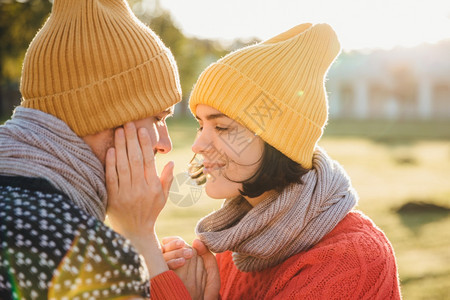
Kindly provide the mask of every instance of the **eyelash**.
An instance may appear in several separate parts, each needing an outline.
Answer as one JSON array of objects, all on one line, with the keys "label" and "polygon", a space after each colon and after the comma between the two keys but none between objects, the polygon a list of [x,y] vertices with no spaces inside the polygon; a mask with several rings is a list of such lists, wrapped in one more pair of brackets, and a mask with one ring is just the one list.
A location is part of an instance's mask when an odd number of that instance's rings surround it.
[{"label": "eyelash", "polygon": [[[227,128],[216,126],[215,129],[216,130],[219,132],[223,132],[228,130],[230,128]],[[197,130],[197,132],[201,132],[203,129],[203,127],[198,127]]]},{"label": "eyelash", "polygon": [[215,129],[220,132],[223,132],[228,130],[228,128],[227,128],[216,126]]}]

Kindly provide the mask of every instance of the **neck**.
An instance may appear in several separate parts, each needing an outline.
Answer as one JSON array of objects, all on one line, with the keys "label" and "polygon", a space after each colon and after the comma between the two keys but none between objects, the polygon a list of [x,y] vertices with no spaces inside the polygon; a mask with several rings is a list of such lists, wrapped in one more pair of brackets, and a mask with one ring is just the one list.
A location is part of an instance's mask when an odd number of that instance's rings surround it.
[{"label": "neck", "polygon": [[244,197],[247,201],[248,202],[254,207],[261,202],[267,198],[277,193],[275,190],[270,190],[265,192],[259,196],[251,198],[252,197],[244,196]]}]

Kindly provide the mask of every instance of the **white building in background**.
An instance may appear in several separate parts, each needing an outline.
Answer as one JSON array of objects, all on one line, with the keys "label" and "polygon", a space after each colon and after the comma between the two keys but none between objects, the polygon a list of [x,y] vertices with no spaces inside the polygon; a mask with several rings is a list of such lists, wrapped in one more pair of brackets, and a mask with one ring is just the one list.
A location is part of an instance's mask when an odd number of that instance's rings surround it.
[{"label": "white building in background", "polygon": [[370,53],[364,53],[354,52],[341,54],[328,73],[327,90],[329,94],[330,118],[380,119],[450,119],[450,40],[434,45],[425,45],[414,48],[400,48],[387,51],[377,51]]}]

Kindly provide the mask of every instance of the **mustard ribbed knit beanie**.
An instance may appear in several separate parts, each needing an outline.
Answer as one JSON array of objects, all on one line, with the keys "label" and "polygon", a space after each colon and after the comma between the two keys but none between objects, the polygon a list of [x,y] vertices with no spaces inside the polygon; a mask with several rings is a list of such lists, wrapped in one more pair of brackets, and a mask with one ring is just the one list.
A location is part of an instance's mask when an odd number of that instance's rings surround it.
[{"label": "mustard ribbed knit beanie", "polygon": [[127,122],[148,117],[163,111],[181,100],[181,91],[176,63],[170,51],[155,33],[137,19],[125,0],[54,0],[52,12],[48,20],[30,44],[24,59],[20,89],[23,97],[21,105],[28,108],[34,108],[53,115],[62,120],[79,136],[84,136],[119,126]]},{"label": "mustard ribbed knit beanie", "polygon": [[271,39],[233,52],[208,67],[200,76],[192,92],[190,99],[190,109],[195,114],[197,104],[206,104],[220,111],[248,128],[257,134],[265,141],[305,168],[311,168],[314,149],[323,132],[324,127],[327,121],[328,109],[325,87],[325,74],[340,51],[340,45],[334,30],[328,24],[301,24]]}]

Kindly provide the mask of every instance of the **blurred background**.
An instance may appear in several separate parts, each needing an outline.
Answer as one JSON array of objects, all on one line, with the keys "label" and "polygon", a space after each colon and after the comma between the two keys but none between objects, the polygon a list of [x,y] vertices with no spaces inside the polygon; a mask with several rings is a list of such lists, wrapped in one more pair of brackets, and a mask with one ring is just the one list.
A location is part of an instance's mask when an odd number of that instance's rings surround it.
[{"label": "blurred background", "polygon": [[[172,50],[179,66],[184,101],[176,106],[176,115],[168,121],[174,147],[171,154],[157,157],[159,169],[170,160],[176,161],[175,178],[168,203],[159,220],[158,231],[159,236],[179,235],[189,242],[195,237],[195,224],[202,217],[220,207],[222,201],[208,198],[202,189],[191,184],[186,177],[186,167],[193,154],[189,148],[195,138],[197,125],[187,109],[187,101],[190,91],[198,76],[205,67],[232,50],[263,40],[304,22],[332,24],[340,38],[343,51],[328,73],[327,88],[329,96],[330,121],[319,144],[347,170],[360,196],[358,208],[370,216],[386,234],[395,247],[404,299],[450,299],[450,0],[369,0],[334,0],[303,1],[231,0],[227,1],[205,0],[129,0],[130,5],[138,17],[160,35],[165,44]],[[51,11],[52,0],[0,0],[0,123],[8,119],[14,107],[20,103],[19,82],[23,57],[28,45]]]}]

